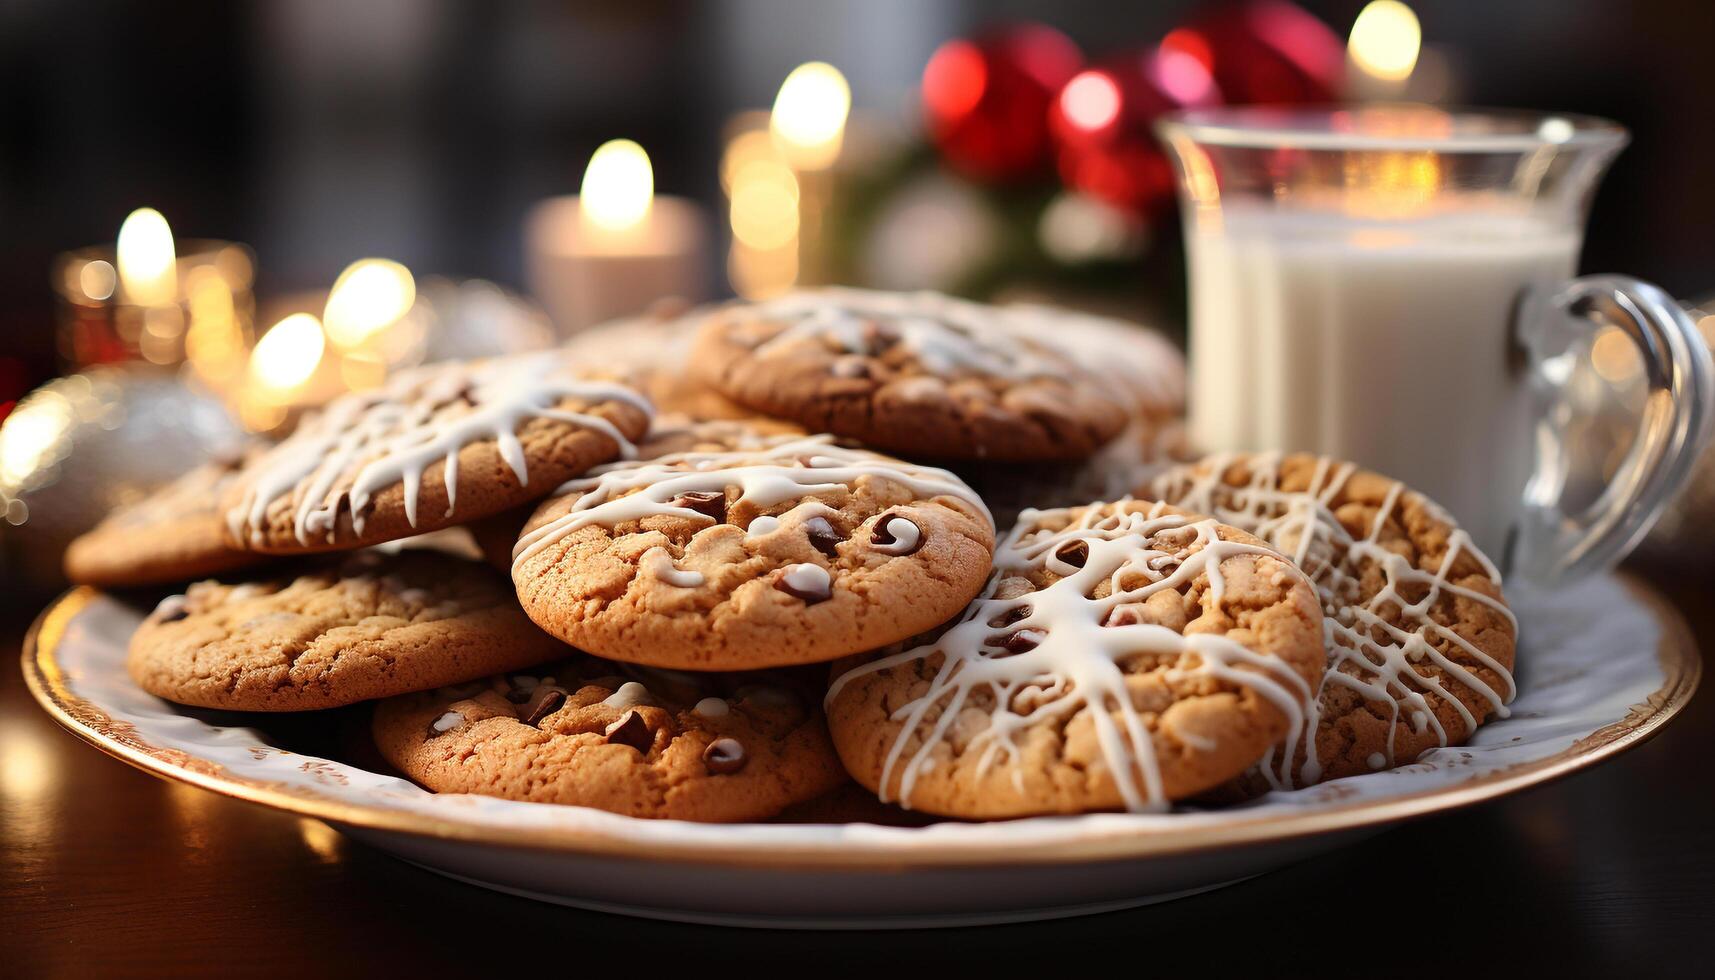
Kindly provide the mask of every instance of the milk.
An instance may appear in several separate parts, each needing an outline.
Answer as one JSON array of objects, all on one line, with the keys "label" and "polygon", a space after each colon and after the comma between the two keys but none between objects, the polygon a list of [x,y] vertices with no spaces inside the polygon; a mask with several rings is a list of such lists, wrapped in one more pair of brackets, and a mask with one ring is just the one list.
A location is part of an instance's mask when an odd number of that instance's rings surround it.
[{"label": "milk", "polygon": [[1573,276],[1580,242],[1577,232],[1525,219],[1447,218],[1391,225],[1279,212],[1245,213],[1228,209],[1217,223],[1191,224],[1187,231],[1191,294],[1191,437],[1202,450],[1307,450],[1345,458],[1403,481],[1444,505],[1491,555],[1501,556],[1531,465],[1531,412],[1522,353],[1513,347],[1513,316],[1522,293],[1533,287],[1551,287]]}]

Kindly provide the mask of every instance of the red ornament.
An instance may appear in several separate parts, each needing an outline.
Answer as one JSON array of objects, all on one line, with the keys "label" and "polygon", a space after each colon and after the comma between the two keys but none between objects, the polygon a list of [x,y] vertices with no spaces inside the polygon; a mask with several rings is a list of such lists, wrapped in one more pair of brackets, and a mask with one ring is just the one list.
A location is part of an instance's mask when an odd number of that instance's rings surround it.
[{"label": "red ornament", "polygon": [[1249,0],[1221,5],[1167,36],[1162,45],[1197,57],[1207,67],[1230,104],[1309,104],[1335,102],[1341,91],[1346,62],[1344,45],[1339,37],[1318,18],[1286,0]]},{"label": "red ornament", "polygon": [[930,135],[948,164],[971,178],[993,183],[1018,182],[1044,173],[1052,157],[1046,119],[1050,102],[1083,63],[1080,51],[1064,34],[1040,24],[1023,24],[993,31],[978,38],[949,40],[935,51],[923,73],[922,94]]},{"label": "red ornament", "polygon": [[1078,73],[1062,88],[1050,111],[1050,126],[1056,141],[1058,170],[1063,181],[1069,186],[1142,217],[1154,216],[1169,205],[1176,190],[1173,168],[1156,141],[1152,127],[1160,116],[1173,110],[1219,104],[1221,93],[1202,61],[1182,51],[1163,46]]}]

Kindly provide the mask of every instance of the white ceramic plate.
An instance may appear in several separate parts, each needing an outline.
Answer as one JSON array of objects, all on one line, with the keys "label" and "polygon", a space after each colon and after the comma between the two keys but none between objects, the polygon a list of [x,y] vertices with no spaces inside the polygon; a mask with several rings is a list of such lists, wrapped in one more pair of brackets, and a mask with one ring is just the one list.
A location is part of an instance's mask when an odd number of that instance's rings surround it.
[{"label": "white ceramic plate", "polygon": [[894,826],[857,822],[709,825],[636,819],[588,809],[427,792],[406,781],[342,761],[298,754],[224,715],[182,710],[138,690],[122,670],[125,646],[143,611],[91,589],[73,590],[42,614],[24,650],[24,671],[34,696],[66,727],[105,751],[150,772],[263,805],[325,821],[358,839],[430,869],[489,887],[572,905],[671,919],[775,926],[931,926],[1069,915],[1148,903],[1218,886],[1308,858],[1399,821],[1489,800],[1587,767],[1643,741],[1683,707],[1698,682],[1700,663],[1683,623],[1658,597],[1634,582],[1602,577],[1549,596],[1515,597],[1523,634],[1518,670],[1520,692],[1508,718],[1487,725],[1464,747],[1436,750],[1412,766],[1265,796],[1243,806],[1152,815],[1110,814],[973,824]]}]

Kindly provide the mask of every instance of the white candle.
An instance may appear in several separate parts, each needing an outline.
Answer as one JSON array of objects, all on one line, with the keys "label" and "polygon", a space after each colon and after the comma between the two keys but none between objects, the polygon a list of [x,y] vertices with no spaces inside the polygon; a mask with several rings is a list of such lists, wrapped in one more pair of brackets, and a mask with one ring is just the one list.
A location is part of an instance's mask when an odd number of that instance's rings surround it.
[{"label": "white candle", "polygon": [[694,201],[655,195],[649,158],[635,142],[615,140],[600,147],[589,163],[580,194],[551,198],[536,204],[525,221],[526,276],[533,292],[563,333],[641,311],[661,299],[674,298],[696,301],[705,298],[708,230],[706,218]]}]

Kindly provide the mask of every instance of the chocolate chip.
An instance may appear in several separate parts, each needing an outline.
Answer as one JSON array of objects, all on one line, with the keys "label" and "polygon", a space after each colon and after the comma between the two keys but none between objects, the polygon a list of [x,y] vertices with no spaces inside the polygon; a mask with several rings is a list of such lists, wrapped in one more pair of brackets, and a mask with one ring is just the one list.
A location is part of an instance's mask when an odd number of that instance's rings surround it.
[{"label": "chocolate chip", "polygon": [[906,555],[915,552],[921,545],[923,536],[920,528],[901,513],[890,511],[883,514],[875,520],[870,536],[872,544],[878,549],[896,555]]},{"label": "chocolate chip", "polygon": [[1014,654],[1024,653],[1037,647],[1047,636],[1043,631],[1031,629],[1020,629],[1003,638],[999,645],[1009,653]]},{"label": "chocolate chip", "polygon": [[702,757],[708,771],[715,775],[724,775],[736,773],[744,768],[748,760],[747,754],[742,744],[738,740],[728,737],[722,737],[711,742],[704,751]]},{"label": "chocolate chip", "polygon": [[837,545],[844,538],[825,517],[815,516],[804,522],[803,526],[806,531],[809,542],[815,549],[831,559],[837,557]]},{"label": "chocolate chip", "polygon": [[708,491],[691,491],[679,495],[668,502],[669,506],[693,510],[711,518],[715,523],[724,523],[726,518],[726,498],[724,492]]},{"label": "chocolate chip", "polygon": [[525,717],[525,724],[536,726],[549,715],[558,710],[566,701],[566,692],[555,688],[548,688],[544,687],[538,688],[539,696],[534,700],[534,705]]},{"label": "chocolate chip", "polygon": [[641,753],[647,753],[653,744],[653,732],[640,712],[629,709],[619,720],[607,726],[605,733],[606,740],[611,744],[626,745]]},{"label": "chocolate chip", "polygon": [[514,688],[506,693],[505,697],[510,703],[517,704],[522,704],[530,700],[533,695],[533,689],[519,688]]},{"label": "chocolate chip", "polygon": [[1061,561],[1074,567],[1083,568],[1089,557],[1089,547],[1086,541],[1076,540],[1060,547],[1054,553],[1055,557]]},{"label": "chocolate chip", "polygon": [[1029,617],[1033,611],[1031,605],[1020,605],[1012,608],[990,620],[988,625],[994,628],[999,628],[1007,626]]},{"label": "chocolate chip", "polygon": [[788,566],[776,582],[776,588],[811,605],[824,601],[831,598],[831,582],[826,570],[817,565],[805,563]]}]

